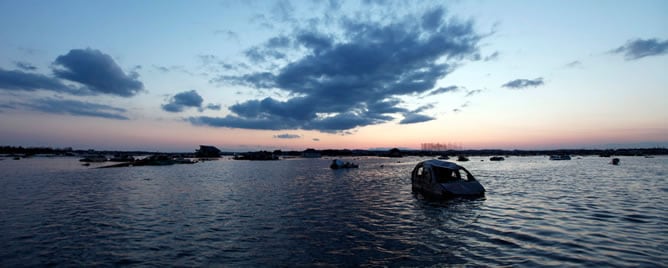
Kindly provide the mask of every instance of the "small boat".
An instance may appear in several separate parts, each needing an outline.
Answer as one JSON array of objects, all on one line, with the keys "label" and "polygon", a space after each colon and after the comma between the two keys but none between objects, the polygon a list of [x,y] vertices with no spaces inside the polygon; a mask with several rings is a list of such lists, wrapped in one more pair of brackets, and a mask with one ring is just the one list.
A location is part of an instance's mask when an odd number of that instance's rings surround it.
[{"label": "small boat", "polygon": [[449,157],[446,155],[442,155],[438,157],[438,159],[445,160],[449,160]]},{"label": "small boat", "polygon": [[503,157],[499,156],[496,156],[492,157],[488,160],[493,161],[503,161],[506,159]]},{"label": "small boat", "polygon": [[330,165],[330,168],[333,169],[342,169],[353,168],[357,168],[359,167],[358,164],[356,164],[348,162],[344,162],[338,159],[334,159]]},{"label": "small boat", "polygon": [[552,160],[571,160],[571,157],[568,155],[551,155],[549,159]]},{"label": "small boat", "polygon": [[612,165],[619,165],[620,161],[620,159],[618,158],[613,158],[611,162]]},{"label": "small boat", "polygon": [[412,172],[411,180],[413,192],[420,193],[427,197],[446,198],[461,196],[481,196],[485,194],[485,189],[475,178],[470,172],[463,167],[452,162],[436,160],[428,160],[420,162],[416,165]]}]

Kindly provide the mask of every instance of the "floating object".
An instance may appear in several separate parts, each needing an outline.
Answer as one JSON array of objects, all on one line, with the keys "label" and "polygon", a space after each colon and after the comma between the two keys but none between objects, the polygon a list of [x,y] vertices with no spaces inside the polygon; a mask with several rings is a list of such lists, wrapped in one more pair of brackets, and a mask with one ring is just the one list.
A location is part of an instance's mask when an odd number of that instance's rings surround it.
[{"label": "floating object", "polygon": [[334,159],[330,165],[330,168],[333,169],[355,168],[356,168],[360,167],[356,164],[348,162],[344,162],[338,159]]},{"label": "floating object", "polygon": [[445,198],[461,196],[481,196],[485,194],[485,189],[475,178],[470,172],[463,167],[452,162],[436,160],[428,160],[418,163],[415,167],[412,172],[411,180],[413,192],[420,193],[428,197]]},{"label": "floating object", "polygon": [[568,155],[551,155],[549,159],[552,160],[571,160],[571,157]]},{"label": "floating object", "polygon": [[496,156],[492,157],[488,160],[493,161],[503,161],[506,159],[503,157],[499,156]]},{"label": "floating object", "polygon": [[618,158],[613,158],[611,162],[612,165],[619,165],[620,161],[620,159]]},{"label": "floating object", "polygon": [[460,155],[459,157],[458,155],[457,161],[463,162],[468,161],[469,161],[469,158],[465,157],[467,156]]}]

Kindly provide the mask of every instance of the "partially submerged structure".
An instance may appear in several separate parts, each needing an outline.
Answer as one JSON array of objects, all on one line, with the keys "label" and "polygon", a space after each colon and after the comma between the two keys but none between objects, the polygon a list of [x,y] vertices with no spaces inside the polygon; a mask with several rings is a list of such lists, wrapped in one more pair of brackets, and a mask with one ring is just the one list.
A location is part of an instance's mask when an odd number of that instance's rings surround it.
[{"label": "partially submerged structure", "polygon": [[302,157],[305,158],[319,158],[322,156],[320,152],[312,148],[309,148],[302,152]]},{"label": "partially submerged structure", "polygon": [[504,161],[505,159],[504,157],[498,156],[494,156],[489,159],[491,161]]},{"label": "partially submerged structure", "polygon": [[413,192],[420,193],[424,196],[436,198],[445,198],[461,196],[481,196],[485,194],[485,189],[475,178],[470,172],[463,167],[451,162],[436,160],[428,160],[418,163],[413,170],[411,178]]},{"label": "partially submerged structure", "polygon": [[339,169],[354,168],[358,168],[359,166],[359,165],[354,163],[348,162],[344,162],[338,159],[334,159],[330,165],[330,168],[333,169]]},{"label": "partially submerged structure", "polygon": [[256,152],[249,152],[241,154],[235,154],[234,159],[235,160],[258,160],[262,161],[271,160],[279,160],[279,156],[267,151],[260,151]]},{"label": "partially submerged structure", "polygon": [[203,158],[216,158],[220,157],[221,151],[217,148],[213,146],[204,145],[200,145],[200,149],[196,150],[196,157]]},{"label": "partially submerged structure", "polygon": [[571,157],[568,155],[551,155],[549,159],[552,160],[558,161],[563,160],[571,160]]}]

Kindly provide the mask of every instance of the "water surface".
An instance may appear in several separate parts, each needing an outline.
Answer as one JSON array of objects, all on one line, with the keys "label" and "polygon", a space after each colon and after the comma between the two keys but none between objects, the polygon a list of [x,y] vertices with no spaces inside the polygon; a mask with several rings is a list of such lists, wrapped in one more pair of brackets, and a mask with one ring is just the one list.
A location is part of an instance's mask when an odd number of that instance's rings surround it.
[{"label": "water surface", "polygon": [[410,172],[416,163],[427,158],[374,158],[344,159],[361,164],[359,169],[329,170],[329,159],[294,159],[264,162],[223,160],[186,165],[100,169],[81,166],[76,158],[35,157],[16,161],[6,157],[0,163],[0,266],[71,265],[100,265],[267,266],[427,266],[431,265],[512,266],[665,266],[668,261],[668,157],[622,157],[620,166],[609,165],[610,158],[586,157],[569,161],[550,161],[545,157],[511,157],[502,162],[491,162],[481,157],[472,157],[470,162],[463,163],[487,189],[486,197],[480,199],[433,202],[422,200],[411,193]]}]

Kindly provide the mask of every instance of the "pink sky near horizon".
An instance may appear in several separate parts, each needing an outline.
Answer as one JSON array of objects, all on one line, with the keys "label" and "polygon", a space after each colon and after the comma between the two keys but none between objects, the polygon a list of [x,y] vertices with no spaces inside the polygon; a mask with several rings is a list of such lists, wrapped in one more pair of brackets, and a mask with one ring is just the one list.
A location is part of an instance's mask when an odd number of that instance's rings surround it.
[{"label": "pink sky near horizon", "polygon": [[[201,144],[213,145],[228,151],[328,149],[419,148],[422,143],[454,143],[465,149],[536,149],[668,147],[668,22],[668,0],[599,2],[525,1],[387,1],[383,6],[371,1],[347,1],[336,7],[321,1],[198,2],[174,1],[162,3],[157,11],[154,3],[121,0],[112,2],[43,2],[38,17],[31,2],[13,1],[0,2],[0,139],[0,145],[65,147],[106,150],[193,151]],[[354,22],[382,33],[404,33],[410,37],[459,35],[457,31],[435,33],[427,17],[439,15],[438,26],[459,25],[452,28],[481,38],[468,49],[433,50],[409,37],[398,49],[391,35],[369,35],[364,30],[346,28]],[[378,59],[362,48],[377,41],[395,50],[375,56],[387,58],[404,51],[432,52],[433,61],[416,60],[415,53],[407,53],[386,65],[363,68]],[[301,37],[305,33],[330,45],[328,52],[338,57],[322,57],[316,43]],[[288,73],[294,66],[311,66],[289,77],[292,83],[279,85],[278,75]],[[265,86],[242,77],[268,73],[277,76]],[[321,120],[352,114],[361,116],[347,122]],[[219,127],[193,123],[192,119],[213,118]],[[325,70],[303,80],[304,72],[318,68]],[[322,82],[346,78],[337,88]],[[354,47],[367,53],[337,54]],[[418,73],[429,77],[403,81],[401,76],[412,77]],[[315,82],[317,87],[302,89],[304,81]],[[331,68],[332,62],[346,66],[343,70]],[[446,73],[433,66],[447,63]],[[399,89],[387,90],[397,84],[410,84]],[[373,70],[396,71],[390,76]],[[424,82],[432,88],[411,87]],[[88,70],[107,70],[100,76]],[[369,76],[379,80],[365,85]],[[252,105],[265,102],[270,104],[259,108]],[[341,94],[352,98],[330,99]],[[311,97],[309,102],[299,102],[302,97]],[[57,76],[66,68],[71,74]],[[279,117],[286,124],[273,124]]]}]

